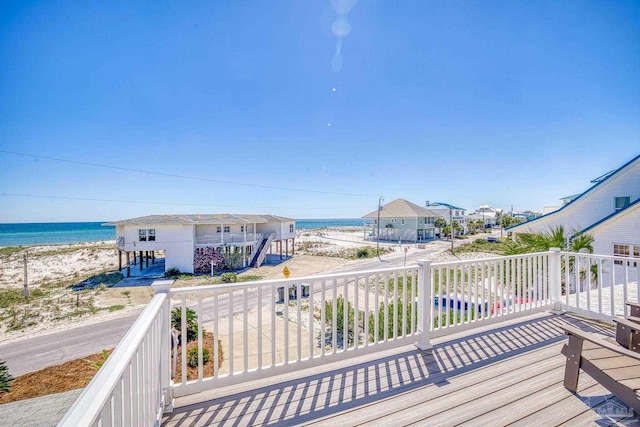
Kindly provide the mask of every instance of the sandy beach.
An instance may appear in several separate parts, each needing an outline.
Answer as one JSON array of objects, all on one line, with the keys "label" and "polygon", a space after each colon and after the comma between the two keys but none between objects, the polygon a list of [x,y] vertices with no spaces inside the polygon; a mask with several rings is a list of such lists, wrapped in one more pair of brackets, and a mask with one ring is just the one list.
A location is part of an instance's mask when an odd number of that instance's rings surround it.
[{"label": "sandy beach", "polygon": [[[121,278],[117,274],[117,252],[113,241],[62,245],[38,246],[0,249],[0,339],[2,343],[103,321],[115,317],[141,312],[153,295],[151,287],[110,287]],[[297,277],[316,275],[354,266],[371,260],[355,259],[356,249],[366,247],[375,249],[375,242],[364,241],[362,228],[337,227],[329,229],[312,229],[298,230],[295,245],[295,255],[281,262],[245,271],[239,274],[257,276],[263,279],[281,278],[284,265]],[[450,243],[442,241],[433,241],[425,245],[380,243],[385,261],[404,257],[405,249],[412,254],[425,252],[425,260],[442,261],[456,259],[447,252]],[[195,286],[206,283],[207,276],[178,278],[174,286]],[[26,303],[21,295],[24,284],[24,263],[26,253],[28,286],[32,296]],[[95,281],[94,288],[75,292],[71,287],[88,279]],[[486,254],[468,254],[465,258],[491,256]],[[100,280],[106,280],[105,284],[100,285]]]}]

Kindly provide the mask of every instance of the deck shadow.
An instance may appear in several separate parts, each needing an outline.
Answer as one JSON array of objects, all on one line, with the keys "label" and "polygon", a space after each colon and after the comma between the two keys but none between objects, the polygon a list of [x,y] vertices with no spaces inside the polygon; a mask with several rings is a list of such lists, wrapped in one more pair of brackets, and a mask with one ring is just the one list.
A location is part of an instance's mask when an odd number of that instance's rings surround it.
[{"label": "deck shadow", "polygon": [[565,337],[558,326],[562,320],[588,330],[600,330],[599,326],[574,317],[549,315],[541,318],[476,333],[437,345],[430,351],[411,350],[387,357],[370,360],[343,368],[260,387],[218,398],[177,408],[165,417],[164,422],[173,425],[207,425],[213,423],[222,423],[236,425],[249,425],[265,423],[283,425],[299,424],[316,420],[347,410],[362,407],[430,385],[442,387],[449,383],[449,379],[519,355],[563,341]]}]

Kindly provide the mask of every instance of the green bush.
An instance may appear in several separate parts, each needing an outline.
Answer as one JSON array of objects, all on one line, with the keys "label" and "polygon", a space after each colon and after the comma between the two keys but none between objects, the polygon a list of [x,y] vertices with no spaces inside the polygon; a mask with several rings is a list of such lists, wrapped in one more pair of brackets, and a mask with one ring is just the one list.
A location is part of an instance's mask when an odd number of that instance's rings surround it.
[{"label": "green bush", "polygon": [[11,384],[14,379],[8,372],[8,368],[5,361],[0,361],[0,394],[10,392]]},{"label": "green bush", "polygon": [[369,248],[363,247],[365,248],[360,248],[358,249],[356,254],[356,258],[367,258],[371,257],[370,253]]},{"label": "green bush", "polygon": [[[385,310],[384,303],[380,303],[378,311],[378,340],[384,340],[385,330],[387,329],[388,339],[390,339],[411,333],[411,325],[417,321],[417,314],[412,311],[413,304],[408,300],[405,309],[402,299],[388,302],[388,322],[385,327],[385,321],[384,314]],[[375,320],[374,313],[370,313],[368,327],[370,342],[375,342]],[[394,313],[397,309],[397,328],[395,331],[393,326],[394,322]],[[403,322],[403,318],[406,310],[406,330],[402,331]]]},{"label": "green bush", "polygon": [[[192,308],[186,308],[186,318],[187,342],[196,340],[198,335],[198,324],[197,313]],[[182,311],[181,307],[177,307],[172,310],[171,315],[171,324],[174,329],[181,333],[182,329],[182,319],[181,317]]]},{"label": "green bush", "polygon": [[164,275],[166,278],[173,277],[180,275],[180,271],[179,269],[175,267],[171,267],[165,271]]},{"label": "green bush", "polygon": [[241,268],[243,263],[243,257],[242,252],[238,251],[224,255],[223,268],[226,270],[235,270]]},{"label": "green bush", "polygon": [[[198,347],[194,347],[189,349],[187,353],[187,365],[192,368],[198,367]],[[206,364],[210,359],[210,353],[208,349],[204,348],[202,350],[202,356],[203,364]]]},{"label": "green bush", "polygon": [[237,282],[237,277],[236,273],[231,273],[223,273],[221,276],[221,281],[224,283],[233,283]]},{"label": "green bush", "polygon": [[[336,300],[336,313],[333,312],[333,302],[330,300],[325,302],[325,319],[326,325],[330,328],[332,328],[334,315],[336,316],[336,329],[339,335],[336,338],[336,343],[344,346],[344,338],[341,339],[341,336],[344,337],[345,330],[344,319],[344,296],[338,296]],[[348,345],[353,345],[355,337],[354,325],[355,311],[353,304],[349,300],[347,303],[347,312],[348,310],[347,319],[348,323],[347,328],[347,341]]]}]

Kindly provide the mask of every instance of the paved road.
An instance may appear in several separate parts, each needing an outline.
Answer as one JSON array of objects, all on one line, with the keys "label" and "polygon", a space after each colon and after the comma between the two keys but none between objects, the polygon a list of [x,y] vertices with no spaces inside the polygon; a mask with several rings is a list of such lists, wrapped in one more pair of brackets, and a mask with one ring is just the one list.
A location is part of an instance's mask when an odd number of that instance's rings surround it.
[{"label": "paved road", "polygon": [[[99,352],[103,349],[115,347],[136,319],[138,315],[132,315],[126,317],[110,320],[37,337],[0,345],[0,360],[6,360],[11,375],[16,376]],[[356,266],[334,271],[337,272],[351,272],[401,266],[405,263],[404,256],[392,255],[383,257],[382,262],[377,259],[362,262]],[[411,250],[407,253],[406,265],[410,265],[418,260],[450,248],[450,242],[442,241],[436,241],[429,244],[426,250],[419,251]],[[214,305],[212,299],[203,300],[202,315],[203,322],[213,321]],[[218,315],[223,317],[229,314],[229,303],[227,295],[220,295],[218,301]],[[245,306],[242,298],[236,296],[233,300],[231,311],[235,314],[242,313]],[[258,298],[257,291],[247,291],[247,307],[256,307]],[[268,305],[275,298],[268,292],[263,292],[262,305]],[[191,303],[190,306],[195,307],[197,303]],[[463,243],[456,240],[455,245]]]},{"label": "paved road", "polygon": [[45,335],[0,345],[0,360],[5,360],[10,372],[14,377],[27,373],[99,352],[113,347],[119,342],[136,319],[138,315],[129,315],[129,316]]}]

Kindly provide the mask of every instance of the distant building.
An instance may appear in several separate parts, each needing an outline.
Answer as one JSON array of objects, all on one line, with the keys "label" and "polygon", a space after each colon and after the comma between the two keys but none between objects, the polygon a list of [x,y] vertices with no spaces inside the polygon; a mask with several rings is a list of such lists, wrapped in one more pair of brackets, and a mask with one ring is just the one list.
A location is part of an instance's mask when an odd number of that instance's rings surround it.
[{"label": "distant building", "polygon": [[295,238],[295,220],[272,215],[201,214],[203,215],[153,215],[111,222],[104,225],[115,226],[116,232],[116,245],[119,252],[119,263],[122,270],[122,253],[129,261],[131,253],[135,257],[139,254],[141,264],[143,257],[155,256],[155,251],[163,250],[165,254],[165,269],[178,268],[181,272],[194,273],[194,255],[196,250],[209,247],[215,248],[222,253],[238,252],[243,254],[243,265],[259,265],[274,243],[282,256],[282,244],[285,243],[285,250],[287,255],[290,240],[293,253]]},{"label": "distant building", "polygon": [[495,227],[493,226],[498,225],[502,214],[502,209],[494,208],[487,205],[483,205],[478,208],[474,213],[470,214],[467,218],[475,221],[482,220],[486,227]]},{"label": "distant building", "polygon": [[451,221],[457,222],[461,227],[463,235],[467,233],[468,229],[466,222],[466,209],[445,203],[439,202],[432,202],[426,201],[426,208],[438,214],[438,216],[443,218],[449,225]]},{"label": "distant building", "polygon": [[[435,229],[434,224],[438,214],[430,210],[403,199],[397,199],[387,204],[382,206],[379,212],[376,210],[362,217],[362,218],[368,221],[365,225],[365,232],[368,238],[372,240],[378,240],[378,228],[380,231],[380,240],[391,241],[416,242],[424,241],[435,237]],[[378,227],[378,217],[381,221]]]},{"label": "distant building", "polygon": [[582,193],[574,197],[565,205],[555,211],[522,224],[516,225],[507,229],[516,239],[518,234],[546,232],[555,227],[563,226],[566,234],[567,241],[582,233],[590,233],[594,239],[593,248],[595,253],[612,255],[640,259],[640,154],[620,167],[592,181],[594,185]]}]

